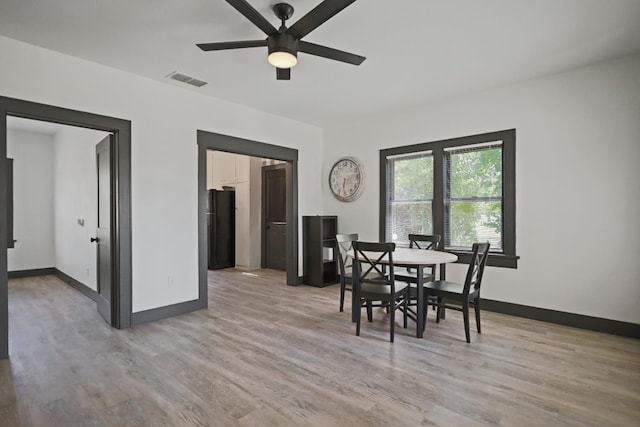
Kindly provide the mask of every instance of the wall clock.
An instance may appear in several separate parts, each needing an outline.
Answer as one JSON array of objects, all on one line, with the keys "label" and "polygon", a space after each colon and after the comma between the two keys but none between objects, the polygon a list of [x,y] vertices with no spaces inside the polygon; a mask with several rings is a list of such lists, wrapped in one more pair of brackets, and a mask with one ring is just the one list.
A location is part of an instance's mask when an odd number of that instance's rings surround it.
[{"label": "wall clock", "polygon": [[365,172],[362,163],[357,159],[353,157],[343,157],[336,162],[332,167],[329,176],[329,186],[332,193],[338,200],[345,202],[350,202],[356,200],[363,192],[365,184]]}]

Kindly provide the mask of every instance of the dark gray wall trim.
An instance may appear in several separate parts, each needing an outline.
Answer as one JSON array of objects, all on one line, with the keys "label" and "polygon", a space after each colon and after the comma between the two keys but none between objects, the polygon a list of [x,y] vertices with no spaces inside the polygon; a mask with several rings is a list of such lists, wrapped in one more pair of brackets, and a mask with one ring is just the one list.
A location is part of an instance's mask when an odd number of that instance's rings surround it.
[{"label": "dark gray wall trim", "polygon": [[54,267],[53,275],[54,273],[58,278],[78,291],[94,301],[97,301],[98,296],[97,292],[81,282],[75,279]]},{"label": "dark gray wall trim", "polygon": [[140,325],[146,323],[195,311],[202,309],[207,308],[206,301],[204,302],[199,299],[171,305],[133,313],[132,316],[132,326]]},{"label": "dark gray wall trim", "polygon": [[16,241],[13,234],[14,229],[14,225],[13,186],[14,186],[13,181],[13,159],[6,159],[6,168],[7,182],[6,186],[7,190],[7,201],[6,205],[7,211],[7,248],[14,248]]},{"label": "dark gray wall trim", "polygon": [[198,270],[199,286],[198,299],[205,308],[208,307],[208,261],[207,257],[208,253],[207,238],[207,222],[206,213],[208,204],[207,189],[207,148],[199,143],[200,134],[198,132],[198,157],[197,162],[198,168],[197,172],[198,182],[198,250]]},{"label": "dark gray wall trim", "polygon": [[589,330],[628,337],[636,338],[640,338],[640,324],[619,321],[583,315],[528,306],[492,300],[481,299],[481,309],[515,316]]},{"label": "dark gray wall trim", "polygon": [[8,273],[8,278],[11,279],[17,278],[32,277],[53,274],[55,274],[55,268],[52,267],[48,268],[44,268],[24,270],[10,271]]},{"label": "dark gray wall trim", "polygon": [[198,130],[197,133],[198,144],[204,146],[208,149],[257,157],[262,157],[271,159],[297,163],[298,157],[298,150],[280,146],[217,133]]},{"label": "dark gray wall trim", "polygon": [[298,150],[241,138],[199,130],[197,134],[198,154],[198,223],[200,299],[207,296],[206,230],[206,210],[207,206],[206,179],[206,150],[214,150],[285,161],[291,165],[291,173],[287,174],[286,181],[287,200],[287,204],[287,285],[294,286],[299,284],[298,279]]},{"label": "dark gray wall trim", "polygon": [[[99,130],[113,133],[115,137],[114,151],[116,184],[116,238],[114,244],[116,251],[115,265],[118,270],[114,282],[114,306],[119,308],[113,317],[113,327],[125,328],[131,325],[131,283],[132,279],[131,256],[131,121],[79,111],[17,99],[0,96],[0,159],[6,159],[6,139],[7,135],[6,122],[7,115]],[[8,324],[7,249],[4,244],[0,250],[0,359],[8,357]],[[6,162],[0,160],[0,206],[5,206],[7,202],[7,191]],[[7,241],[7,215],[4,209],[0,209],[0,241]]]},{"label": "dark gray wall trim", "polygon": [[[2,242],[0,249],[0,359],[8,358],[8,276],[7,253],[8,249],[5,243],[9,240],[8,225],[9,220],[7,210],[3,208],[0,211],[0,242]],[[1,102],[0,97],[0,206],[5,207],[9,203],[8,180],[8,162],[6,162],[7,154],[7,148],[6,137],[7,133],[6,124],[6,108]]]}]

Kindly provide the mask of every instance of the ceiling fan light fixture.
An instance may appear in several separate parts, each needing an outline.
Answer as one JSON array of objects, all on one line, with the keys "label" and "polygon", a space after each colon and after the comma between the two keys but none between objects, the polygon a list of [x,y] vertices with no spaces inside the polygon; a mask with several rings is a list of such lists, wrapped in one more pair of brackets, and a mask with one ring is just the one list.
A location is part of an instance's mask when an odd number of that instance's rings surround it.
[{"label": "ceiling fan light fixture", "polygon": [[268,38],[268,60],[270,64],[277,68],[285,69],[289,69],[297,64],[298,40],[288,33],[279,33]]},{"label": "ceiling fan light fixture", "polygon": [[294,67],[297,63],[297,57],[293,54],[288,52],[282,51],[276,51],[268,54],[268,62],[276,68],[287,69]]},{"label": "ceiling fan light fixture", "polygon": [[362,56],[332,48],[303,41],[301,39],[351,4],[357,0],[324,0],[291,26],[287,28],[286,21],[292,17],[294,9],[289,3],[278,3],[271,7],[276,16],[281,22],[281,26],[277,29],[259,12],[245,0],[225,0],[233,7],[263,32],[267,37],[267,39],[205,43],[200,43],[196,46],[204,51],[250,48],[268,46],[268,62],[276,68],[276,80],[291,80],[291,68],[297,64],[297,52],[303,52],[307,54],[355,65],[360,65],[366,58]]}]

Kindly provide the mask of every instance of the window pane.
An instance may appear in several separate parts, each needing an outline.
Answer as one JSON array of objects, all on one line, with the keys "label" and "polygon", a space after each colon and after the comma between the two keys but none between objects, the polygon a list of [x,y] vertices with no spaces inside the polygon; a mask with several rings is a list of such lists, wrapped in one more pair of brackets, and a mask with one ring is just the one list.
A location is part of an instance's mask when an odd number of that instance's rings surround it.
[{"label": "window pane", "polygon": [[474,242],[480,242],[489,241],[491,244],[491,251],[502,251],[502,204],[500,201],[484,202],[471,202],[467,201],[461,202],[452,201],[450,204],[450,240],[449,247],[469,249]]},{"label": "window pane", "polygon": [[421,234],[431,234],[433,229],[432,220],[433,174],[433,157],[430,153],[407,158],[396,158],[388,160],[389,170],[393,171],[391,184],[393,191],[389,198],[388,216],[386,230],[386,240],[403,245],[408,245],[408,234],[412,233]]},{"label": "window pane", "polygon": [[426,202],[394,202],[390,203],[390,215],[386,228],[387,232],[386,241],[393,242],[399,244],[409,244],[408,238],[408,234],[412,233],[417,234],[432,234],[433,230],[432,217],[432,204],[430,200]]},{"label": "window pane", "polygon": [[450,152],[450,197],[453,199],[457,198],[480,197],[502,197],[502,148],[496,148],[470,151]]},{"label": "window pane", "polygon": [[405,159],[398,159],[390,160],[393,165],[393,185],[394,193],[391,199],[397,201],[405,200],[431,200],[433,197],[433,158],[430,154],[421,157]]}]

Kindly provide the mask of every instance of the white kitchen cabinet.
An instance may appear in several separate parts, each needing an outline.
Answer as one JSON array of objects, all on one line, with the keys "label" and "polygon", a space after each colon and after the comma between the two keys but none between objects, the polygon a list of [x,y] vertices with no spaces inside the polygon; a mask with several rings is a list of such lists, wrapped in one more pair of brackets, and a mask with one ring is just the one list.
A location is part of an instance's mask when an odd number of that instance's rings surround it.
[{"label": "white kitchen cabinet", "polygon": [[235,154],[226,152],[214,151],[212,169],[214,189],[222,189],[222,186],[235,184],[236,180]]},{"label": "white kitchen cabinet", "polygon": [[207,162],[207,184],[206,186],[207,190],[212,189],[217,189],[214,176],[214,168],[215,156],[215,152],[209,149],[206,154]]},{"label": "white kitchen cabinet", "polygon": [[235,166],[236,182],[249,182],[250,178],[250,171],[251,157],[242,155],[236,155],[235,162]]},{"label": "white kitchen cabinet", "polygon": [[236,223],[235,243],[236,253],[235,257],[237,267],[249,268],[249,253],[251,244],[250,239],[249,227],[248,227],[250,215],[250,191],[248,182],[236,183]]}]

